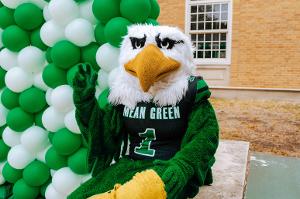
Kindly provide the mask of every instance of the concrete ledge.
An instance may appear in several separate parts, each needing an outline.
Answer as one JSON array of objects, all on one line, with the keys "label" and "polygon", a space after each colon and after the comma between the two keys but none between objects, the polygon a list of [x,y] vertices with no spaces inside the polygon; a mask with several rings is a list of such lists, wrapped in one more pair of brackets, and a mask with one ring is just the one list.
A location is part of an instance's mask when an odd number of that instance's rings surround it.
[{"label": "concrete ledge", "polygon": [[266,100],[275,100],[292,102],[296,103],[300,103],[300,89],[285,89],[277,88],[279,89],[269,88],[254,88],[232,87],[219,87],[215,86],[213,87],[209,87],[212,92],[212,97],[218,98],[229,99],[245,99]]},{"label": "concrete ledge", "polygon": [[249,143],[240,141],[224,141],[226,140],[220,142],[220,144],[216,154],[216,162],[213,168],[214,183],[210,186],[205,186],[200,188],[200,192],[194,199],[243,199],[246,185],[246,181],[247,171],[249,164],[249,158],[248,160],[249,152]]}]

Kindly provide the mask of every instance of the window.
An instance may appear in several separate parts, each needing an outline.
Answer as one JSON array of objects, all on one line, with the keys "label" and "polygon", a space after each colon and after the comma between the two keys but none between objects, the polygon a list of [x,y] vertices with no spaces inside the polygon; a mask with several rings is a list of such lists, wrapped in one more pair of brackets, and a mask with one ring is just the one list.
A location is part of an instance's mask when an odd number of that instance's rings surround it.
[{"label": "window", "polygon": [[232,15],[231,4],[231,0],[187,0],[186,21],[186,33],[190,35],[194,46],[195,46],[194,58],[198,64],[230,64],[231,56],[231,21]]}]

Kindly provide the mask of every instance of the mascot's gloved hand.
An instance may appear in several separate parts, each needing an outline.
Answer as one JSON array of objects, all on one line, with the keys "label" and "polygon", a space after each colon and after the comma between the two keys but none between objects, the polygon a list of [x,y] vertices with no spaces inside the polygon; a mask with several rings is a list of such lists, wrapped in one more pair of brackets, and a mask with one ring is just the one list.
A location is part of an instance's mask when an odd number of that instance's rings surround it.
[{"label": "mascot's gloved hand", "polygon": [[[185,186],[193,175],[194,173],[193,169],[189,164],[182,160],[174,159],[175,158],[172,159],[167,161],[157,160],[153,163],[158,166],[160,166],[158,165],[165,166],[165,170],[157,173],[160,175],[160,176],[165,185],[165,189],[167,193],[167,197],[170,199],[175,199]],[[154,170],[156,170],[155,168],[154,166]]]},{"label": "mascot's gloved hand", "polygon": [[75,92],[79,92],[80,96],[90,96],[91,93],[95,93],[95,88],[98,75],[92,68],[90,64],[79,64],[79,69],[74,78],[73,83],[74,90]]}]

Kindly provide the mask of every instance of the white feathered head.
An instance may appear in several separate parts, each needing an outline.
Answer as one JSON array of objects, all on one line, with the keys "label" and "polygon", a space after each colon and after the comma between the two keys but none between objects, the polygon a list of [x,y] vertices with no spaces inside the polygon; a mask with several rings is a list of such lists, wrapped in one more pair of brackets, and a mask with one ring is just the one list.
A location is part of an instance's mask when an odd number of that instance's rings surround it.
[{"label": "white feathered head", "polygon": [[191,74],[194,66],[193,61],[193,50],[191,42],[188,36],[181,32],[178,28],[166,26],[140,25],[129,26],[128,33],[122,42],[119,62],[120,64],[120,72],[117,77],[111,88],[109,100],[112,104],[123,104],[132,108],[139,102],[148,102],[152,101],[159,106],[174,105],[182,99],[186,92],[188,87],[188,78]]}]

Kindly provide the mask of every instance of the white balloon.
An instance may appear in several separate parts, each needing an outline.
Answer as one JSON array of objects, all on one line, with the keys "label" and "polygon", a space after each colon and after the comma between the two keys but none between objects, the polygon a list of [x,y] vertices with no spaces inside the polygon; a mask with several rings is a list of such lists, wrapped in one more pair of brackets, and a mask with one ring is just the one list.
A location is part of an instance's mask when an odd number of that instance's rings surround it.
[{"label": "white balloon", "polygon": [[78,17],[79,15],[79,8],[74,0],[51,0],[48,6],[50,14],[51,15],[53,20],[54,20],[59,24],[64,26],[66,25],[74,19]]},{"label": "white balloon", "polygon": [[46,21],[52,20],[50,19],[52,18],[49,11],[48,5],[44,7],[43,10],[43,16]]},{"label": "white balloon", "polygon": [[0,173],[0,185],[2,185],[6,182],[4,177],[3,176],[1,172]]},{"label": "white balloon", "polygon": [[25,71],[22,68],[18,67],[14,67],[7,72],[5,76],[5,82],[7,87],[11,90],[17,93],[19,93],[29,88],[33,85],[33,76],[29,73]]},{"label": "white balloon", "polygon": [[47,91],[49,88],[45,83],[42,77],[42,72],[39,73],[34,76],[34,80],[33,85],[36,87],[41,89],[42,90]]},{"label": "white balloon", "polygon": [[75,118],[75,110],[70,111],[66,116],[65,115],[64,121],[66,128],[72,132],[76,134],[81,134],[80,130]]},{"label": "white balloon", "polygon": [[57,171],[52,169],[50,169],[50,174],[52,178]]},{"label": "white balloon", "polygon": [[30,0],[30,2],[36,5],[40,8],[43,9],[47,4],[48,3],[43,0]]},{"label": "white balloon", "polygon": [[63,86],[56,87],[52,92],[51,96],[51,100],[52,106],[56,108],[58,110],[65,113],[70,111],[74,108],[73,99],[73,90],[71,86],[67,85],[61,85]]},{"label": "white balloon", "polygon": [[49,106],[53,105],[52,104],[51,99],[52,92],[53,90],[54,89],[50,88],[46,91],[46,95],[45,98],[46,96],[46,101]]},{"label": "white balloon", "polygon": [[1,0],[2,4],[7,7],[13,9],[14,9],[26,1],[24,0]]},{"label": "white balloon", "polygon": [[18,169],[23,169],[35,159],[34,154],[31,153],[24,148],[25,147],[21,145],[17,145],[12,148],[11,149],[8,154],[7,160],[8,162],[13,168]]},{"label": "white balloon", "polygon": [[53,47],[55,43],[59,41],[64,39],[64,28],[63,28],[57,24],[57,23],[52,20],[48,21],[41,27],[40,34],[41,39],[47,46],[52,47]]},{"label": "white balloon", "polygon": [[0,28],[0,48],[4,47],[3,46],[2,37],[3,29]]},{"label": "white balloon", "polygon": [[108,84],[110,88],[112,87],[113,83],[117,78],[117,77],[120,73],[120,67],[118,67],[114,69],[109,73],[108,82]]},{"label": "white balloon", "polygon": [[26,71],[29,72],[33,73],[37,73],[41,71],[44,67],[46,61],[45,54],[43,51],[36,47],[32,46],[27,46],[29,47],[26,47],[19,52],[18,59],[18,65]]},{"label": "white balloon", "polygon": [[67,196],[64,195],[56,191],[56,190],[53,185],[54,184],[49,184],[47,188],[46,189],[45,194],[45,198],[48,199],[65,199]]},{"label": "white balloon", "polygon": [[36,159],[44,163],[46,163],[45,157],[47,152],[51,146],[49,142],[48,141],[48,145],[42,150],[36,154]]},{"label": "white balloon", "polygon": [[107,72],[102,69],[101,68],[98,74],[98,78],[97,82],[98,80],[98,85],[101,90],[102,88],[102,90],[107,88],[108,86],[108,78],[109,76]]},{"label": "white balloon", "polygon": [[97,20],[93,13],[92,9],[93,1],[94,0],[89,0],[84,2],[79,5],[80,9],[80,16],[85,19],[89,21],[90,23],[95,24],[97,23]]},{"label": "white balloon", "polygon": [[119,66],[119,60],[120,50],[117,48],[107,43],[105,44],[103,44],[98,50],[96,55],[96,59],[99,66],[105,71],[109,73],[110,71]]},{"label": "white balloon", "polygon": [[70,41],[76,45],[81,47],[86,46],[92,42],[94,39],[95,41],[94,35],[94,31],[93,26],[88,20],[80,18],[78,18],[69,23],[66,27],[65,32],[65,37]]},{"label": "white balloon", "polygon": [[0,52],[0,65],[3,69],[7,71],[12,68],[18,66],[17,57],[18,54],[9,50],[5,48]]},{"label": "white balloon", "polygon": [[21,136],[21,144],[29,151],[35,154],[39,152],[47,146],[49,142],[48,139],[48,132],[42,128],[37,126],[32,126],[24,131]]},{"label": "white balloon", "polygon": [[55,132],[59,130],[60,129],[65,127],[64,124],[64,120],[65,114],[62,114],[64,113],[57,111],[54,107],[50,107],[46,109],[43,114],[42,119],[43,126],[49,131],[51,132]]},{"label": "white balloon", "polygon": [[13,147],[20,144],[21,142],[20,140],[21,134],[22,133],[14,131],[8,127],[6,127],[3,132],[2,138],[3,138],[4,143],[10,147]]},{"label": "white balloon", "polygon": [[7,110],[0,102],[0,127],[6,124],[6,118],[9,111],[8,112],[8,108]]},{"label": "white balloon", "polygon": [[57,171],[54,175],[52,179],[52,183],[55,189],[56,190],[60,193],[65,195],[69,195],[71,193],[77,188],[79,187],[82,179],[80,178],[82,177],[72,172],[70,168],[66,167]]}]

